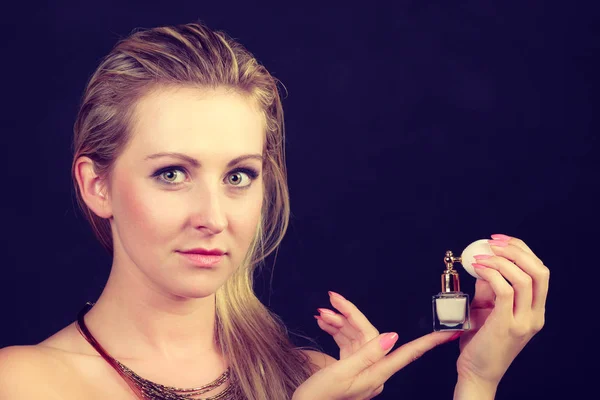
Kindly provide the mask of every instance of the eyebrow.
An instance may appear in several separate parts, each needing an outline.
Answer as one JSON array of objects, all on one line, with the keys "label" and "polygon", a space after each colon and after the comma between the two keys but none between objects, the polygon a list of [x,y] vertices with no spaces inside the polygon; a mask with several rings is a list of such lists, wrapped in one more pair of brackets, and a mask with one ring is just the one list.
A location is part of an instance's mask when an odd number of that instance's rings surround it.
[{"label": "eyebrow", "polygon": [[[149,160],[164,157],[171,157],[180,159],[190,164],[196,168],[200,166],[200,162],[194,158],[182,153],[174,152],[161,152],[146,156],[144,160]],[[242,155],[231,160],[227,165],[228,168],[242,161],[249,159],[255,159],[263,161],[262,155],[258,154],[248,154],[246,155]]]}]

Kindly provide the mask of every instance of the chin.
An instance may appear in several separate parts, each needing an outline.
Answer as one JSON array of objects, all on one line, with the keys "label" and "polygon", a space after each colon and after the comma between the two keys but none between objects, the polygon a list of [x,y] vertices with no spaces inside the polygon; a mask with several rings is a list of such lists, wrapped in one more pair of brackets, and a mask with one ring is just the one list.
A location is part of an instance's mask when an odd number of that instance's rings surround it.
[{"label": "chin", "polygon": [[194,279],[189,279],[171,290],[172,293],[176,296],[184,298],[195,299],[205,298],[215,294],[217,290],[221,287],[224,282],[219,283],[217,282],[208,282],[204,278],[202,282],[198,282],[194,285]]},{"label": "chin", "polygon": [[197,288],[179,288],[174,290],[169,290],[170,294],[175,298],[182,300],[206,298],[214,295],[216,291],[208,289],[204,290]]}]

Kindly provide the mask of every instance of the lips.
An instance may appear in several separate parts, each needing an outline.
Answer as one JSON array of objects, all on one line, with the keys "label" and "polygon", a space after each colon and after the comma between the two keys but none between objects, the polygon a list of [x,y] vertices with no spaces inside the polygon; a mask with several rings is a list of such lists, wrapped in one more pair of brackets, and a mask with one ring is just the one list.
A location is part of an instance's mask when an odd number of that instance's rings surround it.
[{"label": "lips", "polygon": [[189,254],[199,254],[204,255],[221,256],[225,254],[225,252],[219,249],[210,249],[210,250],[202,248],[193,248],[195,249],[183,250],[179,251],[180,253]]},{"label": "lips", "polygon": [[215,254],[210,254],[187,252],[179,252],[180,255],[190,263],[196,267],[209,268],[215,266],[221,262],[223,255]]}]

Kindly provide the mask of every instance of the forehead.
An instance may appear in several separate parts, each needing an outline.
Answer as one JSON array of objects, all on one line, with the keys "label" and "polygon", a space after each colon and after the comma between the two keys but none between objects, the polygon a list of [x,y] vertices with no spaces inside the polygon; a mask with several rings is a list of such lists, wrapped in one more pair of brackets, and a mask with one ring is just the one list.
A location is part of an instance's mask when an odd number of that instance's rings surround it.
[{"label": "forehead", "polygon": [[265,124],[263,114],[250,99],[237,93],[220,89],[208,89],[181,87],[177,88],[162,88],[151,92],[141,98],[135,106],[130,147],[135,152],[174,151],[202,157],[208,154],[232,158],[247,152],[262,153],[265,130]]}]

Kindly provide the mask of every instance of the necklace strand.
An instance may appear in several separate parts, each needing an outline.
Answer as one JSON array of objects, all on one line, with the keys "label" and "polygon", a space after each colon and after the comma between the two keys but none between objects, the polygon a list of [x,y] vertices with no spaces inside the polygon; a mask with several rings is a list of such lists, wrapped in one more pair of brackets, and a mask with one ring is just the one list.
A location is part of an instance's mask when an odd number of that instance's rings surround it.
[{"label": "necklace strand", "polygon": [[199,398],[194,400],[234,400],[238,399],[235,384],[233,386],[229,367],[214,381],[197,388],[191,388],[187,389],[167,386],[150,381],[140,376],[123,364],[109,355],[97,341],[85,325],[84,316],[95,303],[87,302],[78,315],[77,322],[77,326],[79,331],[82,335],[100,354],[112,360],[117,366],[134,384],[141,392],[145,399],[154,400],[188,400],[222,386],[225,382],[230,381],[230,384],[221,392],[213,396],[204,398]]},{"label": "necklace strand", "polygon": [[[221,386],[229,379],[229,370],[227,370],[217,379],[210,383],[197,388],[186,389],[162,385],[148,380],[138,375],[130,369],[118,361],[116,361],[123,372],[131,378],[142,392],[145,397],[149,399],[172,400],[182,400],[193,399],[198,396]],[[230,385],[221,392],[216,395],[197,400],[226,400],[233,399],[236,397],[232,397],[234,386]]]}]

